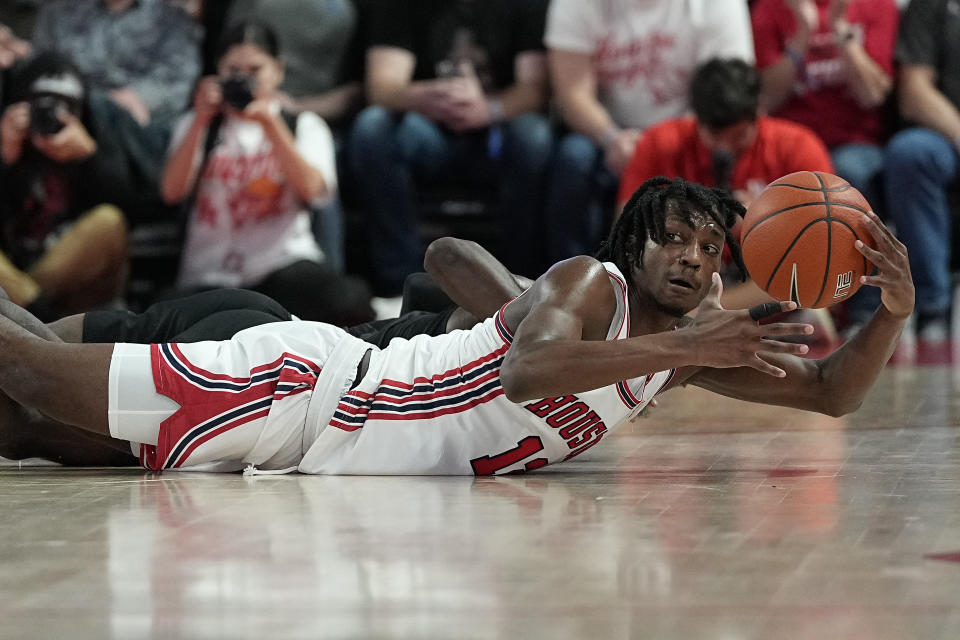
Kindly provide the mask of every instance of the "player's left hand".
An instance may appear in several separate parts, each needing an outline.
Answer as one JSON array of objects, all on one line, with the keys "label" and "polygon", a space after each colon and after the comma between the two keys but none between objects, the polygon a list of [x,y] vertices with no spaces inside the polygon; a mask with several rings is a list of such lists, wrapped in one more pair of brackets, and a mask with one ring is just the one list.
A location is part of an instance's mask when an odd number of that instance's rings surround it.
[{"label": "player's left hand", "polygon": [[869,229],[877,248],[876,251],[859,240],[855,244],[858,251],[877,267],[877,274],[861,276],[861,283],[870,286],[880,287],[882,303],[889,313],[898,318],[905,318],[912,313],[914,306],[915,294],[909,262],[907,249],[880,220],[874,212],[870,211],[866,216]]}]

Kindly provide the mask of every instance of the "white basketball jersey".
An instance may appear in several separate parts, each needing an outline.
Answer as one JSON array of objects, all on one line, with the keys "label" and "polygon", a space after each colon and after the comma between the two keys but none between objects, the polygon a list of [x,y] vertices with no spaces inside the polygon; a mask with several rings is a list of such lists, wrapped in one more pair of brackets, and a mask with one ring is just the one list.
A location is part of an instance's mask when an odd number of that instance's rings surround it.
[{"label": "white basketball jersey", "polygon": [[[327,426],[307,424],[304,446],[308,449],[299,467],[301,472],[327,474],[397,474],[484,475],[529,470],[570,459],[599,443],[605,435],[639,412],[672,378],[674,370],[655,373],[587,392],[518,403],[507,400],[500,382],[500,370],[513,336],[505,324],[502,311],[473,328],[433,337],[421,335],[409,340],[395,339],[384,351],[374,351],[365,377],[356,388],[341,396]],[[614,264],[604,263],[617,294],[617,308],[606,339],[623,339],[629,336],[630,320],[626,280]]]}]

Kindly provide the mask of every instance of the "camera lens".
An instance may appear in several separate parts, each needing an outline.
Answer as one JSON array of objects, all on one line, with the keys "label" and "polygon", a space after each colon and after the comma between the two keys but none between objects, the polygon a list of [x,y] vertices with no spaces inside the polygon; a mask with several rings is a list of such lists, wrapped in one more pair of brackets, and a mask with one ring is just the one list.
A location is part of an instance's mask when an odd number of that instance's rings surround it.
[{"label": "camera lens", "polygon": [[253,100],[253,79],[245,75],[232,75],[222,82],[223,99],[225,103],[237,110],[244,110]]},{"label": "camera lens", "polygon": [[30,131],[35,134],[42,135],[54,135],[63,129],[64,124],[59,117],[61,107],[66,108],[62,100],[52,96],[41,96],[30,100]]}]

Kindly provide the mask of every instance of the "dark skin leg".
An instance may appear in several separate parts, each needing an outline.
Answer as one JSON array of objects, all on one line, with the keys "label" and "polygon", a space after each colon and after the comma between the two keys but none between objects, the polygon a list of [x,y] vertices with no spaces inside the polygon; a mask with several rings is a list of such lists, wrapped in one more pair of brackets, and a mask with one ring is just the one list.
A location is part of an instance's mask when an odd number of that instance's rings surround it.
[{"label": "dark skin leg", "polygon": [[109,436],[107,417],[109,367],[114,345],[79,345],[51,342],[38,337],[5,317],[0,317],[0,389],[12,400],[27,407],[35,409],[52,418],[104,436]]}]

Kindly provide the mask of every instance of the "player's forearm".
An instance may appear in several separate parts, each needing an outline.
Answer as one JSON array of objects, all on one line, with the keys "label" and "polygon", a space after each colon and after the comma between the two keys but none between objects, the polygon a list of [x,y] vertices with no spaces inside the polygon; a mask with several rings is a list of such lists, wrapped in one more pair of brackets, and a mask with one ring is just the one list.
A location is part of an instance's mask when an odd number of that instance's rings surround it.
[{"label": "player's forearm", "polygon": [[856,410],[894,352],[907,317],[894,317],[882,305],[865,328],[839,349],[821,361],[823,395],[830,400],[827,413],[831,415],[842,415]]},{"label": "player's forearm", "polygon": [[195,162],[197,150],[205,141],[208,127],[195,118],[186,135],[181,143],[168,159],[161,180],[161,194],[165,203],[170,204],[178,203],[187,197],[195,182],[197,169]]},{"label": "player's forearm", "polygon": [[562,340],[545,340],[524,344],[521,349],[511,348],[501,370],[501,382],[508,398],[514,402],[579,393],[604,387],[618,382],[657,372],[694,364],[697,358],[690,342],[679,332],[664,332],[622,340],[602,341]]}]

